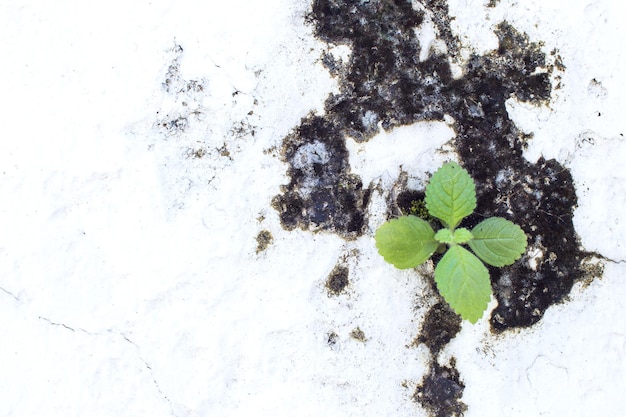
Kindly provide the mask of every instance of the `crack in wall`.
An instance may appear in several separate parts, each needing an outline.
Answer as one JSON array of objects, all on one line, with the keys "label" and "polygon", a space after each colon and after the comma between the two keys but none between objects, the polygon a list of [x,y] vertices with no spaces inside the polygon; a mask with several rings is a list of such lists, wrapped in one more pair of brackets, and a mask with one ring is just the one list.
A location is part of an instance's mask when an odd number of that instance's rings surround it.
[{"label": "crack in wall", "polygon": [[174,410],[173,404],[171,400],[162,390],[154,374],[154,371],[151,364],[142,357],[140,352],[141,350],[139,346],[122,332],[115,333],[116,334],[122,337],[128,344],[132,345],[136,352],[137,357],[143,364],[148,371],[151,377],[155,387],[157,391],[163,400],[168,406],[170,410],[171,416],[178,417]]},{"label": "crack in wall", "polygon": [[89,336],[108,337],[114,336],[115,337],[121,337],[126,343],[131,345],[135,351],[135,355],[145,369],[147,369],[156,390],[162,399],[168,406],[172,416],[177,417],[177,414],[175,413],[173,404],[169,397],[162,390],[155,376],[152,365],[142,357],[140,352],[141,350],[139,346],[122,332],[117,332],[112,330],[108,330],[104,333],[96,333],[88,331],[82,328],[77,328],[61,322],[55,322],[43,316],[38,316],[39,319],[55,327],[59,327],[74,333],[79,332]]},{"label": "crack in wall", "polygon": [[21,302],[21,300],[15,295],[11,292],[2,287],[0,287],[0,291],[1,291],[13,298],[16,301]]},{"label": "crack in wall", "polygon": [[54,322],[51,320],[47,318],[42,316],[38,316],[38,319],[42,320],[53,326],[56,326],[61,327],[72,332],[76,332],[77,330],[88,335],[93,336],[97,335],[98,334],[91,333],[81,328],[75,328],[59,322]]}]

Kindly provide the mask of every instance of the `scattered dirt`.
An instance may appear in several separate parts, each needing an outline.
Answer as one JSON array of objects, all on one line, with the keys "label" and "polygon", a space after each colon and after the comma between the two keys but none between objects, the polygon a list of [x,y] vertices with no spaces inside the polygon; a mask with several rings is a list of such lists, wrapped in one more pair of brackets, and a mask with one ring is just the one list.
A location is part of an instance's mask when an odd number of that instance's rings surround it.
[{"label": "scattered dirt", "polygon": [[[314,0],[307,20],[314,26],[316,36],[331,46],[346,45],[353,51],[346,63],[326,53],[321,60],[339,81],[339,93],[327,97],[324,114],[307,116],[284,141],[282,151],[291,180],[272,201],[285,229],[324,230],[351,239],[363,234],[372,184],[365,184],[350,170],[345,142],[348,136],[358,141],[367,141],[382,129],[388,130],[421,121],[452,119],[456,136],[453,142],[463,166],[476,181],[478,205],[475,214],[465,219],[463,226],[470,228],[485,217],[502,216],[520,225],[528,236],[529,250],[518,262],[506,268],[489,268],[493,288],[498,304],[490,319],[493,332],[534,325],[540,319],[547,308],[565,298],[576,281],[586,276],[589,254],[582,249],[572,222],[572,215],[578,201],[570,172],[557,161],[541,159],[533,164],[524,159],[523,150],[533,134],[520,131],[508,116],[505,101],[512,98],[537,105],[547,105],[565,67],[557,50],[545,55],[539,42],[533,42],[505,21],[495,26],[500,47],[484,55],[472,55],[467,62],[459,57],[461,43],[452,33],[446,0],[423,0],[421,10],[415,10],[407,0]],[[435,416],[461,415],[466,406],[458,401],[464,386],[453,364],[442,366],[434,358],[430,370],[414,397]],[[426,344],[435,356],[456,333],[458,325],[445,310],[444,305],[438,303],[429,313],[417,342]],[[421,46],[414,33],[425,21],[426,13],[436,26],[447,52],[431,52],[427,60],[419,61]],[[391,201],[388,212],[419,210],[420,190],[406,190],[397,201]],[[449,62],[465,62],[463,77],[453,78]],[[485,7],[497,6],[496,0]]]},{"label": "scattered dirt", "polygon": [[183,49],[181,45],[175,44],[169,52],[171,53],[173,58],[165,76],[162,87],[165,92],[177,98],[176,110],[164,114],[159,111],[156,112],[156,125],[168,136],[179,136],[185,132],[189,127],[190,121],[195,120],[202,114],[200,102],[200,98],[207,87],[204,80],[187,80],[182,77],[180,71],[180,60],[183,54]]}]

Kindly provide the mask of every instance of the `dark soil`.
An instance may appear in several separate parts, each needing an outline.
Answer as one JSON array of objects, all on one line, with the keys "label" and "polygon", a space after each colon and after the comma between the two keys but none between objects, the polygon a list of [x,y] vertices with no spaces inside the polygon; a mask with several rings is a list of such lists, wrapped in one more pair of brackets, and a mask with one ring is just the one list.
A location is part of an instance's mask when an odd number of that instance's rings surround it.
[{"label": "dark soil", "polygon": [[273,207],[279,212],[282,225],[290,231],[298,227],[304,229],[319,229],[335,232],[345,237],[356,237],[363,232],[365,209],[369,201],[370,189],[363,189],[362,182],[358,176],[350,173],[347,150],[345,144],[345,136],[340,127],[327,118],[312,115],[303,121],[293,134],[284,139],[283,156],[290,162],[289,175],[291,179],[290,183],[283,187],[283,193],[274,198]]},{"label": "dark soil", "polygon": [[454,338],[461,328],[461,318],[442,300],[430,308],[423,323],[418,336],[413,345],[424,344],[429,350],[431,355],[429,372],[425,375],[422,381],[417,387],[413,398],[429,411],[429,417],[440,417],[461,416],[467,408],[466,404],[461,401],[464,385],[456,368],[454,357],[448,366],[440,365],[438,357],[441,350]]},{"label": "dark soil", "polygon": [[432,362],[429,372],[424,378],[420,386],[418,386],[414,395],[414,399],[418,402],[429,412],[429,416],[434,417],[461,417],[467,409],[466,405],[460,401],[465,385],[460,379],[458,371],[456,370],[454,360],[452,360],[451,366],[441,366],[436,362]]},{"label": "dark soil", "polygon": [[[462,226],[470,228],[485,217],[502,216],[520,225],[527,234],[529,247],[541,252],[532,268],[527,254],[512,266],[490,269],[493,290],[499,304],[490,317],[491,328],[495,332],[532,325],[541,319],[546,309],[566,297],[575,281],[584,276],[583,260],[590,255],[582,250],[572,223],[572,214],[578,200],[570,172],[557,161],[540,159],[535,165],[523,159],[522,151],[533,135],[520,131],[508,116],[504,102],[511,97],[538,105],[548,103],[560,77],[553,71],[565,69],[556,50],[546,57],[538,42],[533,42],[505,21],[496,26],[499,48],[485,55],[475,55],[470,58],[462,78],[453,79],[448,58],[456,59],[461,43],[451,33],[447,4],[444,0],[425,0],[421,2],[435,22],[448,53],[431,53],[427,60],[419,62],[420,44],[413,31],[424,22],[424,12],[414,10],[407,0],[314,0],[307,21],[315,27],[315,36],[331,45],[348,45],[352,51],[349,61],[342,64],[326,54],[320,59],[339,80],[340,92],[327,97],[324,114],[307,116],[284,141],[282,154],[289,167],[290,181],[272,203],[286,229],[323,230],[351,239],[361,236],[367,223],[367,208],[372,184],[364,184],[350,169],[345,141],[347,136],[365,142],[382,129],[387,130],[421,121],[442,121],[445,114],[454,118],[455,144],[462,165],[476,181],[478,205],[475,214],[467,218]],[[461,415],[464,405],[458,401],[462,394],[463,385],[453,364],[441,367],[434,358],[431,369],[414,397],[435,416]],[[439,303],[429,313],[417,341],[429,347],[434,357],[460,328]],[[402,200],[390,202],[389,214],[397,214],[397,206],[411,207],[405,193]],[[424,190],[405,190],[417,196]],[[329,282],[342,282],[331,275]],[[491,1],[487,7],[493,7],[498,1]]]},{"label": "dark soil", "polygon": [[454,338],[461,328],[461,318],[444,302],[440,302],[430,308],[422,325],[419,336],[415,340],[414,344],[422,344],[426,345],[435,359],[440,351]]}]

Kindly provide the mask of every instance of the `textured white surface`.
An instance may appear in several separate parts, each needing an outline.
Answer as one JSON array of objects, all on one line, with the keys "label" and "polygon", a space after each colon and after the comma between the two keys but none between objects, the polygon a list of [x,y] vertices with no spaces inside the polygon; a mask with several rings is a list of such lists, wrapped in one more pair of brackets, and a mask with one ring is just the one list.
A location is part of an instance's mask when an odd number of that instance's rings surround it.
[{"label": "textured white surface", "polygon": [[[416,335],[425,308],[413,310],[426,285],[411,272],[395,270],[376,255],[371,234],[349,243],[330,235],[283,231],[269,202],[286,180],[284,164],[269,151],[311,110],[321,111],[325,97],[337,87],[318,60],[323,46],[303,23],[308,4],[291,0],[250,1],[50,2],[32,0],[0,4],[2,130],[0,153],[0,416],[318,416],[410,416],[426,414],[410,398],[425,369],[426,351],[406,347]],[[556,47],[564,59],[563,85],[548,108],[536,109],[510,102],[511,115],[522,129],[535,133],[526,157],[556,157],[572,169],[580,199],[574,222],[585,246],[621,263],[608,263],[603,278],[586,287],[577,286],[570,300],[549,310],[539,326],[497,338],[489,334],[484,322],[465,328],[442,354],[455,356],[465,385],[466,416],[622,416],[622,393],[626,391],[625,246],[624,130],[623,33],[616,1],[503,1],[494,9],[485,8],[482,1],[449,1],[456,30],[468,47],[481,52],[495,46],[491,27],[503,19],[545,43],[547,53]],[[197,95],[166,95],[160,86],[170,65],[177,61],[182,79],[202,81],[207,87]],[[327,275],[343,256],[351,267],[349,294],[329,299],[323,287]],[[375,139],[364,145],[351,144],[351,162],[369,181],[383,168],[367,160],[379,152]],[[171,134],[158,126],[166,114],[190,115],[190,106],[202,113],[183,134]],[[446,125],[404,128],[388,134],[402,147],[402,135],[436,129],[433,151],[446,141]],[[385,154],[386,175],[395,177],[399,165],[417,163],[403,152],[399,155]],[[274,243],[257,255],[255,237],[263,228],[272,231]],[[233,128],[255,125],[255,135],[233,136]],[[359,326],[368,339],[362,344],[348,335]],[[327,344],[329,331],[339,336],[333,350]],[[190,158],[190,150],[205,149],[204,158]],[[381,217],[373,213],[370,226],[373,231]],[[417,155],[423,165],[428,148]]]}]

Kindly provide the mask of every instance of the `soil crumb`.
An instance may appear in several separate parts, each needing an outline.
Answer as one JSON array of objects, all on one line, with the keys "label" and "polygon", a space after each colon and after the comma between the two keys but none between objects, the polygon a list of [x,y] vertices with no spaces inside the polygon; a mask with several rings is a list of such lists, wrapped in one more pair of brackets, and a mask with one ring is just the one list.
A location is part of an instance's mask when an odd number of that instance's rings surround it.
[{"label": "soil crumb", "polygon": [[256,238],[257,243],[257,247],[256,252],[257,254],[265,250],[270,246],[273,241],[273,237],[270,231],[266,230],[261,230],[263,231],[260,231]]},{"label": "soil crumb", "polygon": [[340,265],[336,265],[331,272],[328,277],[326,283],[326,288],[330,296],[337,296],[341,294],[349,284],[349,270],[347,267]]},{"label": "soil crumb", "polygon": [[351,337],[356,340],[364,343],[367,339],[364,332],[358,327],[354,329],[353,329],[350,334]]}]

